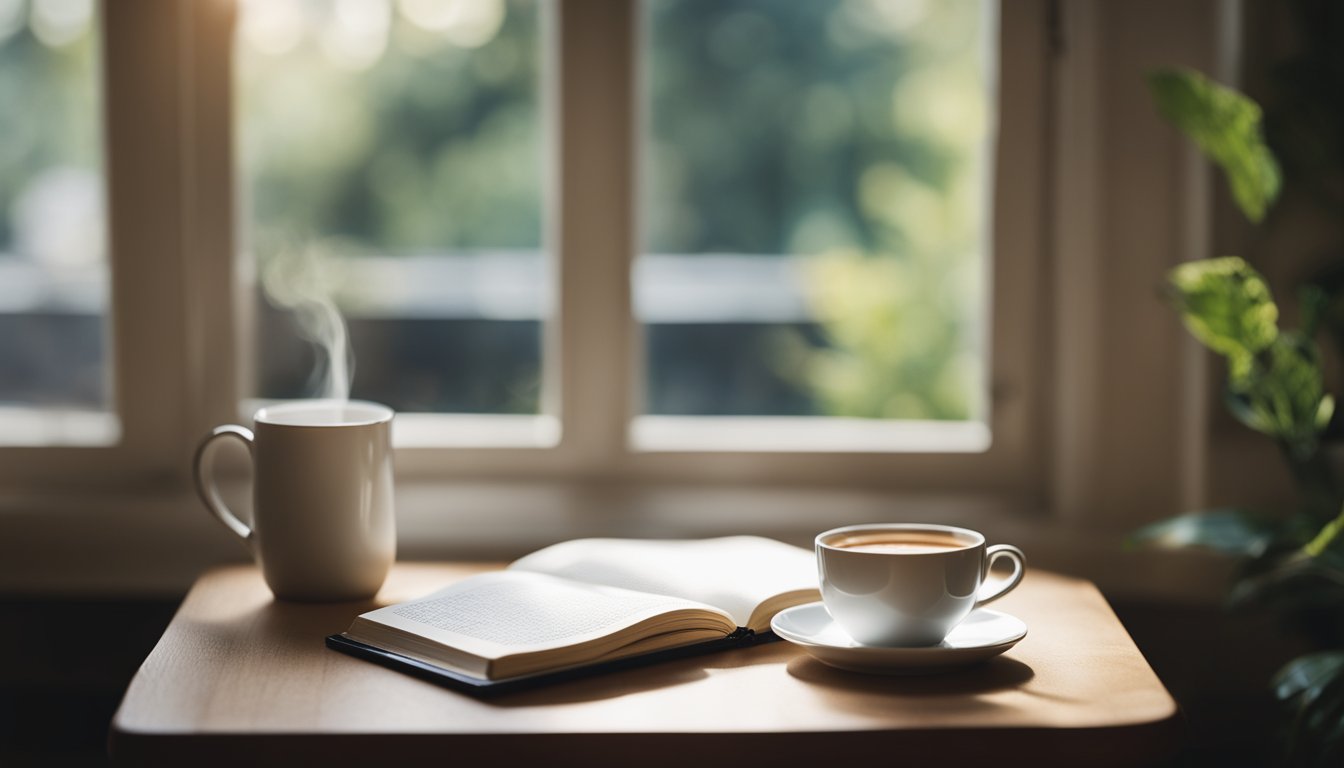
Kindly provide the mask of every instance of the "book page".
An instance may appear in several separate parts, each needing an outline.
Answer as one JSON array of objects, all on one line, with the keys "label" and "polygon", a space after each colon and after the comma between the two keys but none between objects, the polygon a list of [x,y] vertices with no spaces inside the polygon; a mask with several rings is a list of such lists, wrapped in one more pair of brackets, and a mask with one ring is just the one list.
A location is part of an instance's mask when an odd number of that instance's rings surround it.
[{"label": "book page", "polygon": [[713,539],[691,540],[581,539],[546,547],[511,564],[510,570],[544,573],[594,584],[600,584],[689,599],[717,607],[727,612],[738,626],[747,626],[755,608],[770,598],[791,592],[818,589],[817,568],[813,552],[762,537],[739,536]]},{"label": "book page", "polygon": [[[519,571],[504,571],[476,575],[417,600],[386,607],[362,615],[359,619],[400,630],[484,659],[496,659],[506,655],[559,648],[605,637],[650,618],[683,609],[718,615],[723,611],[687,600],[599,585],[569,581],[542,574]],[[727,617],[715,620],[728,624]]]}]

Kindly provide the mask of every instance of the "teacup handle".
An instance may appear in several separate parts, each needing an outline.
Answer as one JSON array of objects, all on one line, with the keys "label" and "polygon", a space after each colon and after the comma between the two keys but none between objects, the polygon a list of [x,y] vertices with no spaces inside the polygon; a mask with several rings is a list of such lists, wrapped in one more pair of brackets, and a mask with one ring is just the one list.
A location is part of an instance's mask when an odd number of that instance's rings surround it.
[{"label": "teacup handle", "polygon": [[1004,544],[1000,544],[987,547],[985,555],[985,571],[988,575],[997,560],[1004,557],[1011,559],[1014,564],[1014,570],[1009,576],[995,584],[986,583],[982,585],[975,604],[976,608],[998,599],[1006,594],[1018,585],[1024,576],[1025,566],[1025,557],[1021,550],[1013,546]]},{"label": "teacup handle", "polygon": [[254,436],[251,430],[238,425],[223,425],[215,428],[200,444],[195,454],[193,470],[196,489],[207,510],[247,545],[251,544],[253,530],[229,510],[220,495],[214,479],[213,454],[219,443],[218,438],[231,437],[240,441],[247,447],[250,457],[254,452]]}]

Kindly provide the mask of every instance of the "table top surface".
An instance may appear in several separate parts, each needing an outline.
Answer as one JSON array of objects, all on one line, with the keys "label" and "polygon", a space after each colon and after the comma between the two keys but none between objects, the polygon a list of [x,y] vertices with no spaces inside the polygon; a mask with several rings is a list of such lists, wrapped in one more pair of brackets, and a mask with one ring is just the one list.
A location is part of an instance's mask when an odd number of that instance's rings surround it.
[{"label": "table top surface", "polygon": [[1019,588],[994,606],[1027,622],[1028,636],[1000,658],[970,668],[923,677],[868,676],[828,668],[791,644],[782,642],[682,659],[481,701],[325,648],[324,637],[345,630],[356,615],[372,608],[417,597],[463,577],[498,566],[483,564],[398,564],[377,598],[368,603],[306,604],[275,602],[254,567],[239,566],[210,571],[198,581],[130,686],[112,724],[113,757],[150,758],[159,746],[182,750],[209,740],[218,750],[250,740],[293,750],[298,743],[354,736],[380,751],[400,738],[422,745],[426,741],[520,746],[530,737],[668,737],[696,735],[738,744],[774,734],[865,737],[864,744],[965,731],[1004,740],[1074,736],[1089,753],[1103,740],[1125,745],[1130,757],[1171,742],[1177,707],[1097,589],[1087,581],[1031,570]]}]

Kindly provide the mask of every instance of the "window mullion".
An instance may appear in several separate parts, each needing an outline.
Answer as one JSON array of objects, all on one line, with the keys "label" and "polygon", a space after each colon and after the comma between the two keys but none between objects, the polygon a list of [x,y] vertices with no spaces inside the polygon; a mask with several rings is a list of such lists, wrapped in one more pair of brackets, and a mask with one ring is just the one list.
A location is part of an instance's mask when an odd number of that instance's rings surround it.
[{"label": "window mullion", "polygon": [[571,462],[598,472],[623,456],[631,407],[630,386],[633,330],[630,275],[634,240],[633,212],[634,70],[636,5],[630,0],[572,0],[558,4],[558,44],[556,48],[558,77],[554,82],[556,173],[555,237],[558,253],[558,319],[552,332],[551,349],[559,365],[559,409],[563,423],[562,449]]},{"label": "window mullion", "polygon": [[238,403],[235,253],[235,197],[233,139],[233,50],[237,5],[231,3],[192,3],[184,20],[183,131],[182,176],[185,193],[182,249],[185,291],[190,298],[183,309],[188,332],[186,339],[188,418],[185,425],[188,441],[219,422],[236,420]]},{"label": "window mullion", "polygon": [[137,475],[156,477],[180,473],[187,368],[184,278],[182,253],[184,204],[182,164],[182,33],[187,4],[171,1],[104,4],[104,61],[111,291],[112,345],[115,357],[114,401],[122,421],[125,468]]}]

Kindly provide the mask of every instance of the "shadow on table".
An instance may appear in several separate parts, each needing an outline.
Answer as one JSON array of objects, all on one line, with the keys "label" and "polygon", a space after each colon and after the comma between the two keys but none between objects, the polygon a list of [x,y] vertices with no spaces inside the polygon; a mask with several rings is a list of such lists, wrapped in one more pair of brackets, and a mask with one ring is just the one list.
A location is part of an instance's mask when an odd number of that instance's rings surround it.
[{"label": "shadow on table", "polygon": [[559,704],[574,704],[612,699],[635,693],[673,687],[699,681],[709,676],[703,667],[690,668],[680,665],[660,664],[647,667],[604,674],[599,676],[555,684],[533,690],[502,694],[481,699],[484,703],[503,708],[545,706]]},{"label": "shadow on table", "polygon": [[245,596],[246,598],[192,605],[189,613],[182,616],[182,620],[202,627],[213,627],[215,631],[247,634],[258,630],[279,632],[287,639],[292,633],[326,635],[345,631],[357,616],[387,605],[386,601],[372,599],[330,602],[291,602],[276,600],[268,592]]},{"label": "shadow on table", "polygon": [[711,671],[783,663],[794,652],[785,642],[771,642],[747,648],[715,651],[672,660],[655,661],[646,666],[635,667],[552,685],[530,691],[522,691],[484,699],[488,703],[502,707],[523,707],[608,700],[627,695],[692,683],[709,678]]},{"label": "shadow on table", "polygon": [[992,693],[1022,686],[1035,676],[1034,670],[1026,664],[1016,660],[1002,657],[956,671],[916,675],[875,675],[836,669],[808,656],[798,656],[788,663],[787,672],[794,677],[808,683],[853,693],[869,693],[892,694],[907,697],[971,696]]},{"label": "shadow on table", "polygon": [[745,649],[718,652],[650,665],[485,699],[487,703],[501,707],[525,707],[604,700],[696,682],[707,678],[715,670],[767,665],[784,665],[789,675],[805,683],[847,693],[909,698],[956,700],[958,707],[995,706],[974,697],[1023,686],[1036,675],[1031,666],[1013,659],[998,658],[979,665],[944,673],[913,676],[885,676],[848,672],[832,668],[808,656],[796,654],[796,649],[781,641]]}]

